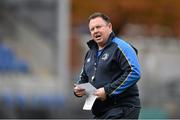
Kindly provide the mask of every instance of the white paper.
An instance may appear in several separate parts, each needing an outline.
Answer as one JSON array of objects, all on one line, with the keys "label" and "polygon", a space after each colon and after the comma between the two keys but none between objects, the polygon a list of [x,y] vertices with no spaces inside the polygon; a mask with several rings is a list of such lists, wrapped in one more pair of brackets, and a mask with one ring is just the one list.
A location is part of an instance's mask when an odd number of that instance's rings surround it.
[{"label": "white paper", "polygon": [[86,100],[84,106],[83,105],[83,110],[91,110],[94,103],[97,97],[98,96],[90,95],[86,98]]},{"label": "white paper", "polygon": [[94,91],[95,93],[96,88],[89,83],[86,83],[77,85],[79,87],[83,89],[85,89],[87,97],[85,103],[83,107],[83,110],[91,110],[92,107],[97,97],[98,96],[93,95]]}]

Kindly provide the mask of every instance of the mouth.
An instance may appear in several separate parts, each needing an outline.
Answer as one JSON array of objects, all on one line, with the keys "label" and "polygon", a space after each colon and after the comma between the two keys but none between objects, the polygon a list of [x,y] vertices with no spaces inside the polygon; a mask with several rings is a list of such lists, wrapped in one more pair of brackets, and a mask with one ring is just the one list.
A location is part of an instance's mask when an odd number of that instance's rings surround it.
[{"label": "mouth", "polygon": [[101,38],[102,35],[100,34],[96,34],[95,37],[96,40],[102,39]]}]

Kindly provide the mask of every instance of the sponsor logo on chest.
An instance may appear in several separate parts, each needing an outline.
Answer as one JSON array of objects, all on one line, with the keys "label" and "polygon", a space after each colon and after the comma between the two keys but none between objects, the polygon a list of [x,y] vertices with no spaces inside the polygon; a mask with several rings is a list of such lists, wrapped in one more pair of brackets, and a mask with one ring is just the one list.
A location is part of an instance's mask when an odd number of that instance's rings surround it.
[{"label": "sponsor logo on chest", "polygon": [[105,61],[109,58],[109,54],[107,53],[106,53],[102,55],[101,59]]}]

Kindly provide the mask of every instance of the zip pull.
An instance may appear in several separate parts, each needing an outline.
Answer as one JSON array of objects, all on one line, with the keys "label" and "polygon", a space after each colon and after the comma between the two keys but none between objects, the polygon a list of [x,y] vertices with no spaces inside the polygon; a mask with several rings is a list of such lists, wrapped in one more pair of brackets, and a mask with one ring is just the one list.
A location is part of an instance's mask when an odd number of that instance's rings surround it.
[{"label": "zip pull", "polygon": [[95,77],[96,76],[92,76],[91,78],[91,82],[93,82]]},{"label": "zip pull", "polygon": [[96,65],[96,61],[94,64],[95,68],[97,64]]}]

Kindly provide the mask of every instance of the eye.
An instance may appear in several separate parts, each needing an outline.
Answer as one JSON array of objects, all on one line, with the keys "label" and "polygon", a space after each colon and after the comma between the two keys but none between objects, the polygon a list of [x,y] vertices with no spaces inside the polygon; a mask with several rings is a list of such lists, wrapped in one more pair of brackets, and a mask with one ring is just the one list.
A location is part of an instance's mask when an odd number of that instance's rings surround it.
[{"label": "eye", "polygon": [[91,33],[94,29],[94,26],[93,28],[90,28]]},{"label": "eye", "polygon": [[97,29],[101,28],[103,26],[98,25],[100,26],[96,26]]},{"label": "eye", "polygon": [[91,32],[95,30],[95,29],[99,29],[103,27],[102,25],[97,25],[97,26],[90,28],[90,30]]}]

